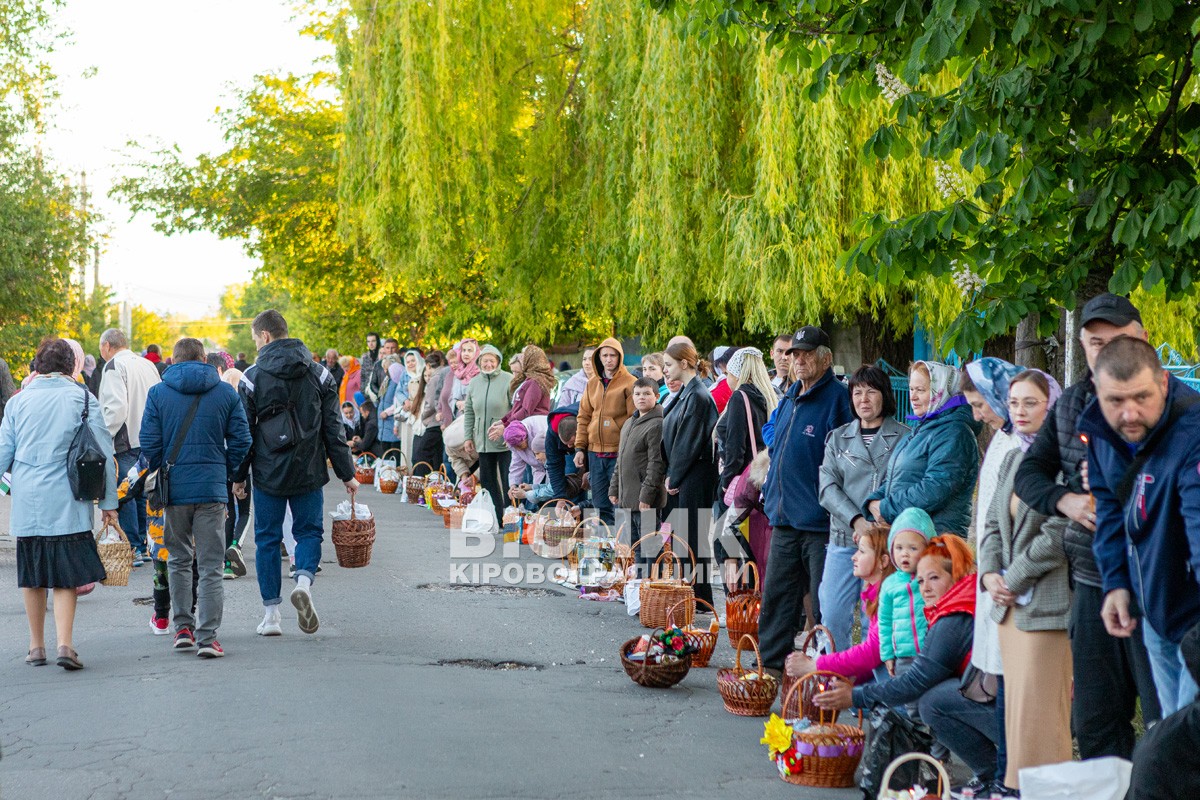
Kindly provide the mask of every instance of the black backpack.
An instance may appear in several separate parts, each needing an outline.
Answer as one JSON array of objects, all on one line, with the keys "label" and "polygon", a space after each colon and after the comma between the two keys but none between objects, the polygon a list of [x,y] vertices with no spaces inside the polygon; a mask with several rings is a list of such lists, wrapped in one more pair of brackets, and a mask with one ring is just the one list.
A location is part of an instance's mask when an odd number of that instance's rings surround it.
[{"label": "black backpack", "polygon": [[69,483],[75,499],[81,501],[93,501],[102,499],[105,493],[107,476],[110,460],[100,448],[88,424],[90,395],[86,387],[81,384],[80,388],[84,395],[84,401],[81,424],[72,441],[68,451],[67,466]]}]

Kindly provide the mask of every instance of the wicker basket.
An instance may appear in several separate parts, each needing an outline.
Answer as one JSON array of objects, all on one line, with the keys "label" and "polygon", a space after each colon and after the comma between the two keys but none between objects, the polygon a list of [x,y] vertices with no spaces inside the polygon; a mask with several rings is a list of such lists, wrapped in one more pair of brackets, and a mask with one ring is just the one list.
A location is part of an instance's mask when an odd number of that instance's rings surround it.
[{"label": "wicker basket", "polygon": [[[560,520],[556,514],[543,517],[543,521],[536,522],[534,545],[534,551],[537,555],[547,558],[561,558],[573,549],[566,544],[574,537],[576,531],[581,523],[577,523],[572,516],[565,520]],[[548,507],[556,504],[561,501],[552,499],[541,506],[537,512],[538,516],[542,516],[542,512]]]},{"label": "wicker basket", "polygon": [[452,529],[461,529],[465,513],[466,507],[461,505],[451,507],[446,517],[449,521],[448,527]]},{"label": "wicker basket", "polygon": [[[723,668],[717,671],[717,686],[727,711],[738,716],[764,717],[769,715],[779,688],[778,679],[764,671],[757,643],[753,637],[746,635],[738,642],[736,650],[736,663],[734,668]],[[741,660],[744,647],[747,643],[753,648],[756,658],[757,670],[745,670],[742,666]],[[748,675],[756,675],[755,680],[743,680]]]},{"label": "wicker basket", "polygon": [[[689,643],[697,650],[690,655],[692,668],[704,668],[708,666],[719,637],[719,631],[706,630],[689,626],[680,626]],[[689,602],[685,600],[669,609],[667,620],[667,629],[675,627],[674,614],[676,608]],[[701,603],[713,611],[715,618],[715,609],[707,602],[697,598],[693,598],[693,603]]]},{"label": "wicker basket", "polygon": [[373,485],[375,477],[375,470],[374,466],[379,458],[369,451],[361,454],[355,461],[355,480],[362,485]]},{"label": "wicker basket", "polygon": [[396,467],[397,471],[402,478],[410,473],[409,466],[405,463],[408,459],[400,448],[390,448],[384,452],[380,459],[382,461],[387,461],[390,454],[395,453],[400,457],[396,462]]},{"label": "wicker basket", "polygon": [[446,517],[445,510],[436,501],[435,494],[442,494],[456,497],[453,485],[446,474],[444,465],[437,471],[425,476],[425,484],[424,497],[426,505],[430,508],[433,513]]},{"label": "wicker basket", "polygon": [[921,752],[911,752],[898,757],[889,764],[884,773],[881,783],[881,789],[877,800],[911,800],[913,794],[908,789],[890,790],[890,782],[896,770],[905,764],[914,761],[924,761],[932,766],[938,774],[938,786],[936,794],[926,796],[933,800],[951,800],[951,780],[943,764],[932,756]]},{"label": "wicker basket", "polygon": [[[95,536],[97,550],[106,573],[106,577],[100,582],[106,586],[127,586],[133,562],[133,552],[126,534],[117,524],[107,524]],[[100,542],[106,530],[110,527],[117,532],[120,538],[119,542],[104,544]]]},{"label": "wicker basket", "polygon": [[361,520],[356,517],[354,505],[354,495],[351,494],[351,520],[334,520],[332,526],[332,538],[339,566],[346,568],[354,568],[363,567],[369,564],[376,532],[374,518]]},{"label": "wicker basket", "polygon": [[[800,644],[799,651],[807,653],[811,651],[821,655],[820,650],[817,646],[817,638],[818,632],[824,632],[830,645],[826,653],[836,652],[836,645],[833,635],[825,626],[817,624],[809,631]],[[786,719],[803,718],[814,719],[818,717],[821,710],[810,702],[803,707],[789,707],[784,704],[781,708],[781,715]],[[782,696],[786,699],[789,695],[790,690],[797,679],[790,677],[785,670],[782,679]]]},{"label": "wicker basket", "polygon": [[[802,768],[798,774],[781,774],[782,779],[791,784],[825,788],[848,788],[854,786],[854,775],[862,756],[865,739],[860,711],[857,727],[836,722],[837,712],[818,708],[818,716],[810,718],[814,723],[813,727],[795,732],[795,738],[801,748]],[[849,682],[848,678],[831,673],[818,671],[810,674],[793,684],[783,702],[784,709],[798,702],[800,706],[811,705],[811,700],[821,689],[823,679],[831,676]],[[822,754],[825,749],[833,749],[835,754]],[[791,696],[797,693],[802,696],[799,701]]]},{"label": "wicker basket", "polygon": [[[664,549],[654,562],[650,576],[641,582],[639,589],[640,608],[639,619],[643,626],[652,628],[665,627],[670,609],[682,602],[694,600],[695,558],[686,542],[680,539],[674,539],[668,535],[664,539]],[[675,541],[679,541],[687,551],[693,569],[691,579],[674,578],[675,569],[683,567],[679,558],[672,552],[671,545]],[[691,625],[694,618],[694,603],[689,602],[682,611],[679,621],[682,625]],[[648,538],[661,534],[655,533],[642,537],[635,547]]]},{"label": "wicker basket", "polygon": [[[626,641],[621,647],[620,654],[622,665],[628,675],[635,683],[648,688],[668,688],[680,682],[687,674],[691,666],[690,657],[671,662],[659,664],[629,660],[628,655],[640,640],[640,636]],[[650,632],[651,639],[662,627]]]},{"label": "wicker basket", "polygon": [[750,561],[745,565],[753,575],[753,582],[750,586],[742,587],[728,594],[726,601],[726,628],[731,646],[737,647],[744,636],[751,636],[757,643],[759,619],[761,608],[761,583],[759,571],[755,563]]},{"label": "wicker basket", "polygon": [[400,484],[403,479],[401,475],[398,467],[389,463],[385,463],[382,459],[376,464],[376,475],[378,482],[379,489],[382,493],[389,494],[394,494],[398,489]]}]

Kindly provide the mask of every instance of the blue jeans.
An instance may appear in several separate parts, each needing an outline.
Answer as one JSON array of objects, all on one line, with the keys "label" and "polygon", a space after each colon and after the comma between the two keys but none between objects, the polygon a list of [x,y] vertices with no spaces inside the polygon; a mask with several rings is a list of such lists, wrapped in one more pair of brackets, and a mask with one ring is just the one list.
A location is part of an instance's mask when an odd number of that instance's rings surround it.
[{"label": "blue jeans", "polygon": [[609,492],[611,480],[617,462],[616,458],[601,457],[596,453],[588,452],[589,476],[593,506],[598,512],[601,520],[608,525],[613,525],[615,520],[613,507],[609,499]]},{"label": "blue jeans", "polygon": [[837,651],[846,650],[851,646],[851,634],[854,608],[860,597],[862,582],[853,575],[852,556],[857,551],[857,547],[839,546],[831,544],[827,545],[823,572],[818,589],[821,623],[831,631]]},{"label": "blue jeans", "polygon": [[932,731],[937,741],[959,756],[978,778],[988,783],[996,777],[997,747],[999,732],[994,703],[977,703],[966,698],[960,692],[960,679],[956,677],[942,682],[927,691],[918,702],[921,719]]},{"label": "blue jeans", "polygon": [[293,521],[292,531],[296,542],[295,563],[297,576],[306,575],[313,581],[320,560],[323,535],[323,490],[319,488],[308,493],[289,497],[279,497],[265,493],[255,486],[253,496],[256,553],[255,558],[257,578],[264,606],[281,604],[281,561],[282,527],[286,510],[290,507]]},{"label": "blue jeans", "polygon": [[1140,621],[1145,646],[1149,656],[1153,677],[1159,700],[1163,719],[1194,701],[1200,691],[1197,684],[1184,662],[1178,644],[1173,643],[1157,634],[1144,616]]},{"label": "blue jeans", "polygon": [[[134,550],[143,555],[147,553],[147,542],[148,526],[144,499],[132,499],[124,504],[119,511],[119,524],[126,534]],[[134,448],[123,453],[116,454],[118,469],[118,481],[123,480],[126,475],[136,464],[140,457],[140,448]]]}]

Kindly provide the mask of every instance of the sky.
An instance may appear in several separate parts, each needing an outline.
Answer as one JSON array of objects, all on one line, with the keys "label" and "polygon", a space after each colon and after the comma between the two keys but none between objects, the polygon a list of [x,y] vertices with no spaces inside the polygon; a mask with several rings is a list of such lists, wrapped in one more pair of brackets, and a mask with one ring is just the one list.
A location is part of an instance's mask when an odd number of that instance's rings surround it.
[{"label": "sky", "polygon": [[132,218],[124,205],[108,196],[109,189],[136,159],[126,144],[133,139],[146,147],[177,144],[187,159],[204,152],[219,152],[224,144],[214,115],[217,107],[230,107],[234,88],[248,86],[256,74],[279,71],[306,72],[326,48],[299,35],[291,4],[280,0],[205,0],[202,4],[177,0],[69,0],[56,16],[72,38],[51,56],[61,96],[44,147],[62,171],[73,175],[85,170],[90,193],[103,217],[108,238],[100,257],[100,280],[114,289],[117,299],[195,320],[214,313],[225,285],[249,280],[256,265],[244,252],[241,242],[204,233],[167,236],[154,231],[148,214]]}]

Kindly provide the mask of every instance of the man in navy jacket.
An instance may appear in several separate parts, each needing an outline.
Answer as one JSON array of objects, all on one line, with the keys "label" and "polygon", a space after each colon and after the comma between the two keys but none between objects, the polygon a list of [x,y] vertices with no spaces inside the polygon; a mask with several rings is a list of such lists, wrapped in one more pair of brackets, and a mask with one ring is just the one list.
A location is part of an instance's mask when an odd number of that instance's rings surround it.
[{"label": "man in navy jacket", "polygon": [[829,432],[854,419],[847,388],[834,377],[829,337],[822,329],[808,325],[795,334],[789,352],[796,380],[780,402],[763,434],[771,451],[771,463],[763,490],[764,510],[774,530],[768,558],[759,629],[763,665],[780,670],[788,653],[792,650],[795,634],[804,627],[803,597],[809,593],[815,622],[820,620],[818,592],[829,534],[829,513],[819,504],[819,469],[824,456],[824,444]]},{"label": "man in navy jacket", "polygon": [[[227,482],[249,451],[251,439],[246,416],[236,390],[220,380],[217,370],[206,363],[203,343],[193,338],[181,338],[174,347],[173,364],[164,373],[162,382],[150,388],[140,430],[142,452],[148,460],[150,471],[159,470],[169,461],[169,495],[164,515],[164,543],[168,552],[168,569],[176,649],[188,649],[199,644],[198,656],[215,659],[225,653],[215,638],[223,613],[224,526],[227,509]],[[192,565],[195,558],[199,571],[198,598],[193,596]],[[180,432],[190,415],[192,419],[180,440]],[[192,609],[196,602],[198,621]]]},{"label": "man in navy jacket", "polygon": [[1095,367],[1096,399],[1084,410],[1077,428],[1089,440],[1089,486],[1095,498],[1096,531],[1092,547],[1102,578],[1105,597],[1101,614],[1108,632],[1115,637],[1134,636],[1138,623],[1131,610],[1134,592],[1143,614],[1141,633],[1148,652],[1164,718],[1197,698],[1197,684],[1184,664],[1179,645],[1186,633],[1200,621],[1200,486],[1200,395],[1164,371],[1152,346],[1138,338],[1122,337],[1110,342],[1098,356]]}]

